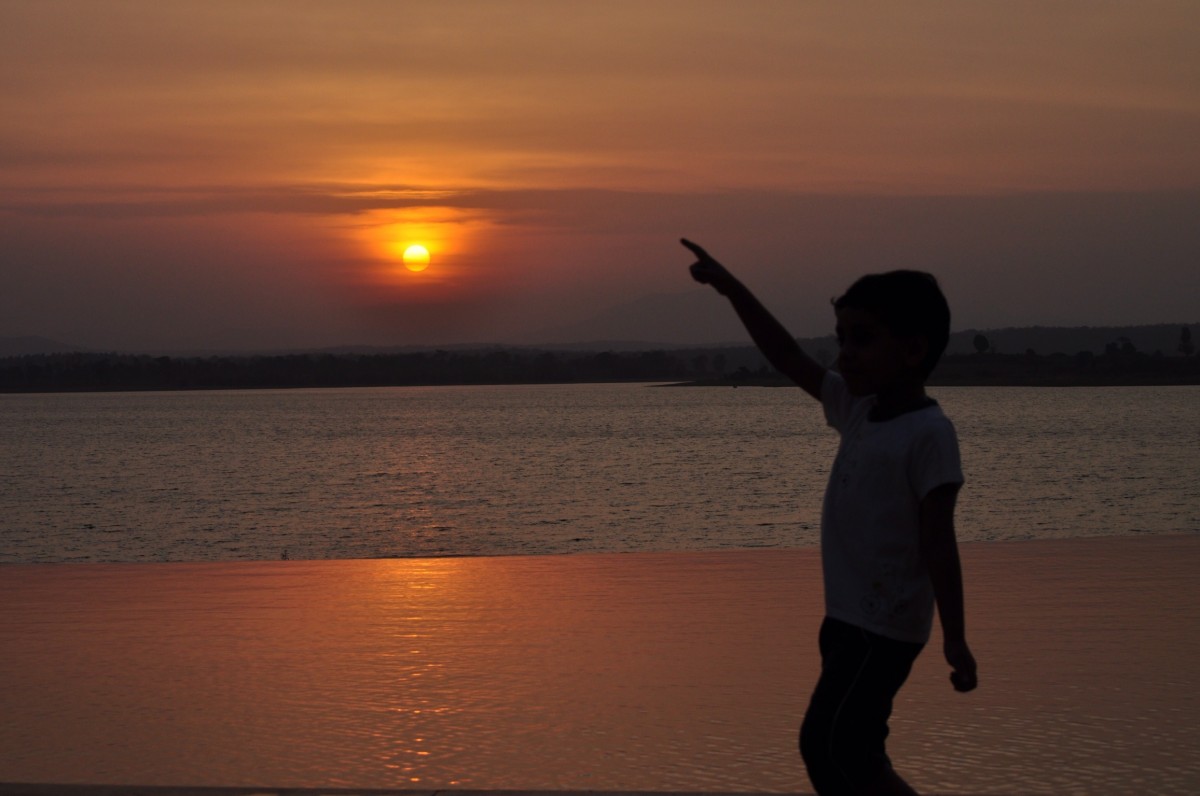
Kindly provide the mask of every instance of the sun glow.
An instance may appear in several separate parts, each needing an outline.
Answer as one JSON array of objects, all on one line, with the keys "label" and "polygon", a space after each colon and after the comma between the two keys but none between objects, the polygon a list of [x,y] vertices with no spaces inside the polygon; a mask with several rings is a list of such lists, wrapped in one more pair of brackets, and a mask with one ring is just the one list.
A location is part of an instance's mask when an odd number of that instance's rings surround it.
[{"label": "sun glow", "polygon": [[385,265],[385,271],[392,274],[417,273],[425,271],[433,272],[432,264],[443,278],[447,276],[446,269],[453,262],[461,247],[462,228],[454,216],[439,209],[410,209],[401,215],[386,211],[373,213],[359,229],[361,237],[374,252],[378,262]]},{"label": "sun glow", "polygon": [[422,271],[428,267],[430,263],[430,252],[426,247],[420,244],[412,244],[403,249],[402,259],[407,269],[414,272],[418,272]]},{"label": "sun glow", "polygon": [[493,233],[491,221],[458,208],[438,207],[373,210],[355,217],[345,227],[355,241],[356,248],[364,254],[358,273],[363,283],[379,289],[404,291],[407,297],[441,295],[461,289],[472,270],[470,266],[481,238]]}]

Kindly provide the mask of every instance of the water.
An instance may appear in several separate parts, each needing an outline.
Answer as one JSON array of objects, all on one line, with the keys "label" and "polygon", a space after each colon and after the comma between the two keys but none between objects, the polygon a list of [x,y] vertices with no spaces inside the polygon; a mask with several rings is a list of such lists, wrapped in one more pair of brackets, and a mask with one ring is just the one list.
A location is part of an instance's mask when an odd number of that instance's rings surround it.
[{"label": "water", "polygon": [[[624,384],[0,396],[0,562],[115,562],[417,557],[813,546],[818,540],[820,499],[837,440],[814,403],[796,389],[667,388]],[[959,388],[939,388],[935,393],[958,427],[968,482],[959,504],[960,539],[987,540],[1194,532],[1200,529],[1200,388]]]},{"label": "water", "polygon": [[[796,731],[819,666],[815,640],[822,610],[819,558],[815,549],[417,559],[9,566],[0,573],[0,781],[292,787],[634,791],[809,792],[796,747]],[[966,696],[952,691],[936,642],[925,651],[897,700],[888,747],[901,770],[923,793],[1087,795],[1108,793],[1193,794],[1200,792],[1200,667],[1200,593],[1193,587],[1200,537],[1189,535],[964,544],[970,641],[980,664],[980,689]]]},{"label": "water", "polygon": [[[0,562],[0,631],[0,732],[0,780],[188,785],[620,789],[796,792],[805,788],[794,733],[817,668],[814,638],[821,610],[817,541],[820,499],[836,439],[806,396],[789,389],[671,389],[640,385],[565,386],[0,396]],[[958,520],[964,544],[970,628],[981,667],[981,691],[965,698],[950,691],[933,643],[897,703],[893,753],[917,786],[937,792],[1008,793],[1197,792],[1200,607],[1193,587],[1200,504],[1198,388],[942,388],[935,392],[959,428],[967,477]],[[22,566],[45,562],[92,562],[85,566]]]}]

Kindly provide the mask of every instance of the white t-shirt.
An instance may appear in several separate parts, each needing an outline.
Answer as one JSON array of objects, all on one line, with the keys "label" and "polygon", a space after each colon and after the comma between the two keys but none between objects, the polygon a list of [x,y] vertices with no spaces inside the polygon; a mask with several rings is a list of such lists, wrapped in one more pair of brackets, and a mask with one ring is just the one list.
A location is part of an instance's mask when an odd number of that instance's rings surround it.
[{"label": "white t-shirt", "polygon": [[839,374],[828,371],[821,388],[826,421],[842,435],[823,503],[821,539],[826,615],[896,640],[925,643],[930,635],[934,611],[933,587],[920,553],[918,503],[935,487],[963,481],[955,427],[936,404],[877,423],[868,418],[874,398],[851,396]]}]

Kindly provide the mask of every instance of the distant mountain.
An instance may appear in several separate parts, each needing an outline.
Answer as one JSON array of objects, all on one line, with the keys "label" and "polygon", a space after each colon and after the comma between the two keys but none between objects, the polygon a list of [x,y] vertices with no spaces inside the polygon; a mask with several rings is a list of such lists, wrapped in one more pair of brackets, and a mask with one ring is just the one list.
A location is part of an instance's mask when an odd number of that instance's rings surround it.
[{"label": "distant mountain", "polygon": [[[946,351],[948,355],[977,353],[975,337],[981,334],[987,339],[990,353],[1007,354],[1024,354],[1030,350],[1039,355],[1064,354],[1073,355],[1083,351],[1102,354],[1110,343],[1122,347],[1126,340],[1139,352],[1150,354],[1160,352],[1165,356],[1178,356],[1182,328],[1188,328],[1193,336],[1193,345],[1200,350],[1200,323],[1187,323],[1110,327],[1029,327],[976,330],[970,329],[952,332]],[[832,356],[838,351],[834,336],[830,336],[798,339],[801,346],[812,355],[825,352]]]},{"label": "distant mountain", "polygon": [[[226,350],[186,351],[125,351],[179,357],[241,356],[319,353],[334,355],[361,354],[396,354],[440,349],[448,351],[478,351],[531,348],[564,351],[644,351],[685,348],[747,349],[753,354],[753,346],[737,318],[720,297],[708,290],[686,293],[649,295],[614,307],[573,324],[544,329],[526,336],[525,340],[474,344],[430,345],[352,345],[282,351]],[[1075,354],[1086,350],[1099,355],[1111,344],[1148,354],[1179,355],[1182,328],[1188,328],[1194,348],[1200,349],[1200,322],[1128,326],[1034,327],[959,330],[951,334],[947,354],[975,354],[975,336],[983,334],[992,354]],[[38,336],[0,337],[0,357],[87,352],[92,349]],[[832,334],[798,339],[807,352],[827,362],[838,352]]]},{"label": "distant mountain", "polygon": [[[526,344],[563,349],[626,351],[681,347],[750,345],[748,336],[724,299],[711,291],[691,291],[678,293],[648,295],[607,309],[575,323],[543,329],[527,336]],[[1023,353],[1031,349],[1039,354],[1091,352],[1103,353],[1107,345],[1127,339],[1139,351],[1152,354],[1158,350],[1167,356],[1177,355],[1182,327],[1190,327],[1194,345],[1200,349],[1200,322],[1127,326],[1063,327],[1030,327],[981,330],[997,353]],[[975,352],[974,339],[980,330],[966,329],[952,334],[948,350],[950,354]],[[822,349],[837,353],[832,335],[801,339],[802,345],[811,346],[814,353]]]},{"label": "distant mountain", "polygon": [[38,336],[18,336],[16,337],[0,337],[0,357],[81,352],[87,350],[85,348]]},{"label": "distant mountain", "polygon": [[1189,328],[1194,346],[1200,349],[1200,323],[1162,324],[1129,326],[1079,327],[1030,327],[983,330],[964,330],[953,334],[947,350],[950,354],[975,352],[974,337],[982,333],[994,352],[1004,354],[1022,354],[1029,350],[1045,355],[1057,353],[1075,354],[1084,350],[1102,354],[1111,342],[1122,346],[1126,340],[1138,351],[1150,354],[1160,352],[1166,356],[1178,356],[1182,328]]}]

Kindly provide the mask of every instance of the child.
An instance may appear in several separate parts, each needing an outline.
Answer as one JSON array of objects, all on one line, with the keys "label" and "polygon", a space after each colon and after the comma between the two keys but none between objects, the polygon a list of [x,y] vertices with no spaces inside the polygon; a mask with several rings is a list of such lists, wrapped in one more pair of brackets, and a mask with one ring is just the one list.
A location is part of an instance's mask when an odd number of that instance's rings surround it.
[{"label": "child", "polygon": [[698,257],[690,274],[728,298],[760,350],[774,367],[822,403],[828,423],[842,435],[823,504],[821,543],[826,613],[818,638],[823,667],[800,731],[800,749],[817,794],[916,794],[893,770],[884,748],[893,700],[930,634],[935,603],[943,630],[944,653],[955,689],[965,692],[976,687],[976,665],[965,639],[962,582],[953,522],[956,494],[963,480],[954,428],[923,385],[948,344],[950,310],[933,276],[921,272],[901,271],[864,276],[834,303],[840,352],[835,373],[812,360],[744,285],[700,247],[684,239],[682,243]]}]

